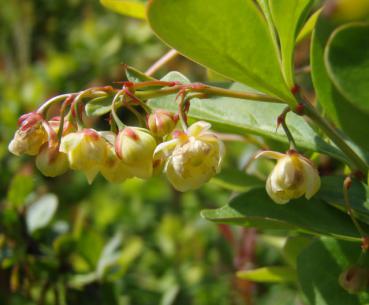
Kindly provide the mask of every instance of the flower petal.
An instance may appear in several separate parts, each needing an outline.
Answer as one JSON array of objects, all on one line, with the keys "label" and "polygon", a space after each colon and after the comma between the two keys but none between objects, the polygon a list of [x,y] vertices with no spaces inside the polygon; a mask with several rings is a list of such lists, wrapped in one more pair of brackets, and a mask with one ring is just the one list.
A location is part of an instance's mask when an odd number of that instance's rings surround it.
[{"label": "flower petal", "polygon": [[286,156],[286,154],[280,153],[279,152],[266,150],[267,151],[262,151],[257,154],[254,158],[255,159],[262,157],[270,158],[271,159],[277,159],[277,160],[282,158]]}]

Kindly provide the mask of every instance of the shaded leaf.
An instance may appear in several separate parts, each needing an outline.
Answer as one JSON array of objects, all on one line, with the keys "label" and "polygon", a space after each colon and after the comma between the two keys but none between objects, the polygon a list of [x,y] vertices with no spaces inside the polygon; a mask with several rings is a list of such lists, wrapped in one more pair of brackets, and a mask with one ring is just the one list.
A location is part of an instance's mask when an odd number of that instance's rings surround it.
[{"label": "shaded leaf", "polygon": [[317,22],[312,38],[311,53],[311,59],[312,77],[318,101],[324,111],[326,116],[342,129],[350,138],[362,147],[369,151],[369,143],[367,140],[367,131],[369,128],[369,116],[358,109],[351,103],[344,98],[333,84],[329,77],[327,70],[325,66],[324,55],[326,45],[330,36],[335,29],[335,25],[330,23],[327,19],[320,17]]},{"label": "shaded leaf", "polygon": [[339,304],[350,305],[359,305],[368,304],[368,294],[366,293],[359,295],[351,295],[339,286],[338,280],[339,276],[346,268],[355,263],[360,254],[361,250],[358,244],[336,240],[329,238],[325,238],[316,241],[302,252],[298,259],[297,269],[300,285],[304,294],[311,305],[335,305]]},{"label": "shaded leaf", "polygon": [[220,186],[226,189],[237,192],[244,192],[250,189],[259,187],[264,187],[264,182],[257,178],[253,176],[248,175],[241,171],[232,169],[228,169],[226,168],[221,171],[218,175],[211,179],[211,182]]},{"label": "shaded leaf", "polygon": [[[272,201],[263,189],[254,189],[233,198],[228,205],[218,209],[201,211],[202,216],[206,219],[220,223],[234,224],[249,227],[255,227],[265,229],[283,229],[300,231],[312,234],[319,234],[331,236],[342,239],[353,240],[360,241],[360,236],[350,218],[345,214],[321,201],[315,199],[307,200],[303,198],[291,201],[288,205],[277,205]],[[369,231],[368,227],[364,225],[364,230]]]},{"label": "shaded leaf", "polygon": [[326,64],[328,72],[332,80],[341,94],[356,107],[368,113],[369,111],[369,92],[368,88],[369,78],[369,23],[355,23],[343,26],[335,30],[330,39],[326,49]]}]

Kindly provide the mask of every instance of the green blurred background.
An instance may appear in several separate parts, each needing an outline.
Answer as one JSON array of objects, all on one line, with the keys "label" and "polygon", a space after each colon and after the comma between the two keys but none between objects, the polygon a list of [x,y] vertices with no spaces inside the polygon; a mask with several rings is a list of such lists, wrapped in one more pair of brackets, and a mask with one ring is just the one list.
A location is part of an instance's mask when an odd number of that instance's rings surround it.
[{"label": "green blurred background", "polygon": [[[266,265],[278,264],[281,260],[280,248],[283,241],[278,237],[262,234],[252,229],[235,229],[224,225],[218,226],[201,218],[200,211],[205,208],[213,208],[223,206],[233,194],[226,186],[215,179],[198,191],[181,194],[173,190],[162,176],[145,181],[134,179],[119,185],[108,184],[100,176],[90,187],[81,173],[71,172],[54,179],[45,178],[35,169],[33,159],[29,157],[18,158],[8,153],[7,146],[17,127],[17,119],[21,114],[35,110],[46,99],[58,94],[77,91],[96,85],[108,85],[124,79],[122,64],[128,64],[144,71],[168,50],[153,34],[145,22],[110,12],[96,0],[14,0],[2,2],[0,13],[0,261],[0,305],[32,304],[109,305],[192,304],[196,305],[257,304],[298,304],[295,287],[286,285],[263,286],[235,278],[235,271]],[[247,164],[256,147],[241,142],[227,143],[227,157],[225,161],[227,168],[240,168]],[[194,81],[206,81],[208,73],[202,68],[179,56],[155,75],[160,77],[170,70],[178,70]],[[252,172],[262,178],[267,171],[259,172],[251,167]]]}]

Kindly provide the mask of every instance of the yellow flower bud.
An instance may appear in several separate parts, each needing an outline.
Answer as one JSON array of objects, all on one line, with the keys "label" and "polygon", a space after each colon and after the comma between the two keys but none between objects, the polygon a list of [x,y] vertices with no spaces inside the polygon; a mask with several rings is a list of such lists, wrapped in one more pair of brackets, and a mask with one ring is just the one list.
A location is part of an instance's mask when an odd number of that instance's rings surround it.
[{"label": "yellow flower bud", "polygon": [[357,21],[361,20],[369,16],[369,0],[329,0],[326,5],[324,9],[324,14],[333,20],[340,22],[344,22]]},{"label": "yellow flower bud", "polygon": [[60,151],[65,153],[68,155],[68,159],[71,169],[78,170],[84,172],[89,183],[91,183],[98,173],[106,158],[107,152],[107,142],[100,136],[98,132],[93,129],[84,129],[81,131],[70,133],[61,139]]},{"label": "yellow flower bud", "polygon": [[273,201],[279,204],[283,204],[287,203],[292,199],[296,199],[304,195],[308,200],[319,190],[321,183],[319,173],[311,161],[294,151],[290,151],[286,154],[270,151],[265,151],[258,154],[256,158],[263,156],[278,160],[276,165],[267,180],[266,187],[267,192]]},{"label": "yellow flower bud", "polygon": [[127,179],[133,177],[129,167],[123,163],[123,161],[118,158],[115,152],[114,144],[116,139],[116,135],[111,132],[105,132],[101,135],[107,140],[108,144],[107,156],[101,168],[101,173],[108,182],[115,183],[122,183]]},{"label": "yellow flower bud", "polygon": [[33,156],[38,154],[40,148],[48,139],[47,134],[45,130],[42,125],[42,118],[39,114],[35,113],[29,113],[22,116],[20,120],[20,127],[15,133],[14,137],[9,144],[8,148],[10,152],[18,156],[25,154]]},{"label": "yellow flower bud", "polygon": [[154,136],[162,137],[166,135],[167,135],[173,131],[177,123],[178,119],[178,115],[172,113],[165,110],[159,109],[157,110],[156,110],[151,114],[147,116],[147,126],[148,128]]},{"label": "yellow flower bud", "polygon": [[115,144],[115,150],[117,155],[122,161],[125,164],[131,169],[131,173],[135,176],[139,178],[146,179],[152,176],[153,170],[153,153],[155,149],[156,145],[156,140],[150,133],[147,129],[136,127],[126,127],[119,133],[116,139]]},{"label": "yellow flower bud", "polygon": [[55,177],[64,174],[69,168],[69,164],[67,155],[65,153],[61,152],[56,148],[49,148],[48,144],[44,144],[41,149],[35,160],[36,166],[44,176],[51,177]]},{"label": "yellow flower bud", "polygon": [[364,291],[368,288],[369,280],[369,270],[366,268],[358,266],[352,266],[340,274],[339,279],[339,283],[341,287],[351,294],[356,294]]},{"label": "yellow flower bud", "polygon": [[174,187],[176,189],[182,192],[197,189],[210,180],[213,176],[219,172],[222,159],[224,152],[224,147],[222,142],[208,129],[212,126],[208,123],[200,121],[190,126],[187,132],[178,132],[174,134],[175,139],[161,144],[156,148],[154,155],[154,162],[161,162],[166,158],[164,170],[168,179]]}]

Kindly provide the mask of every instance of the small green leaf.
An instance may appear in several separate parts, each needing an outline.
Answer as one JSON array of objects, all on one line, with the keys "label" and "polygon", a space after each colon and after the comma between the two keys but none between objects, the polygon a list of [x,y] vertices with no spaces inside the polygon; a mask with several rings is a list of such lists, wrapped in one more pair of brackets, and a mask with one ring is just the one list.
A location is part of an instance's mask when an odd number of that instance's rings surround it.
[{"label": "small green leaf", "polygon": [[37,230],[43,228],[49,224],[56,212],[58,205],[58,198],[53,194],[46,194],[40,198],[35,202],[29,205],[26,211],[26,221],[28,232],[32,233]]},{"label": "small green leaf", "polygon": [[[360,236],[350,218],[345,214],[321,201],[315,199],[307,200],[304,198],[294,200],[285,205],[279,205],[273,202],[266,193],[264,189],[254,189],[233,198],[229,204],[219,209],[202,211],[202,216],[209,220],[219,223],[235,224],[248,227],[255,227],[265,229],[284,229],[301,231],[312,234],[320,234],[343,239],[360,241]],[[369,232],[368,227],[363,224],[366,231]]]},{"label": "small green leaf", "polygon": [[368,113],[369,113],[369,92],[368,88],[369,80],[369,23],[355,23],[342,26],[334,31],[328,43],[325,54],[326,58],[326,65],[330,76],[333,82],[341,94],[356,107]]},{"label": "small green leaf", "polygon": [[364,293],[359,295],[351,295],[341,288],[338,282],[339,275],[347,268],[351,265],[356,263],[361,251],[359,244],[335,240],[330,238],[322,238],[321,240],[317,240],[302,252],[298,259],[297,269],[300,285],[305,296],[311,305],[361,305],[368,304],[368,293]]},{"label": "small green leaf", "polygon": [[278,57],[278,51],[264,17],[253,1],[235,0],[220,1],[208,0],[184,0],[180,1],[166,0],[152,0],[148,7],[148,19],[152,28],[161,39],[169,45],[191,59],[227,77],[284,100],[291,105],[295,105],[295,100],[283,78]]},{"label": "small green leaf", "polygon": [[140,19],[146,19],[146,13],[145,4],[141,2],[132,0],[100,0],[100,3],[107,8],[117,13],[131,17],[137,18]]},{"label": "small green leaf", "polygon": [[264,267],[252,270],[248,270],[242,271],[237,272],[237,276],[242,279],[249,280],[254,282],[267,283],[282,283],[295,282],[297,279],[296,271],[292,268],[287,266],[273,266],[271,267]]},{"label": "small green leaf", "polygon": [[[276,130],[277,119],[285,107],[280,104],[250,101],[224,97],[218,97],[209,99],[192,99],[189,116],[197,120],[204,120],[212,123],[214,128],[220,131],[229,132],[240,134],[250,133],[288,144],[288,140],[285,135],[282,129]],[[345,158],[339,150],[328,144],[321,138],[317,134],[306,122],[302,117],[290,112],[287,117],[287,122],[298,146],[309,151],[316,151],[327,154],[346,162]],[[175,112],[178,110],[178,105],[175,100],[175,94],[163,97],[154,99],[148,101],[149,106],[155,108],[163,108]],[[177,72],[170,72],[161,80],[172,81],[178,81],[185,84],[189,83],[189,79]],[[243,85],[235,83],[229,89],[250,92],[249,88]],[[230,105],[233,107],[226,107]]]},{"label": "small green leaf", "polygon": [[294,68],[293,64],[294,60],[294,52],[297,35],[307,16],[312,4],[313,0],[269,0],[269,5],[274,24],[277,30],[281,47],[282,62],[285,78],[287,83],[290,87],[294,87]]},{"label": "small green leaf", "polygon": [[101,97],[95,98],[89,101],[86,105],[85,109],[87,116],[101,116],[111,111],[112,98],[111,96],[105,97],[107,96],[103,96]]},{"label": "small green leaf", "polygon": [[[335,29],[335,25],[329,22],[326,18],[320,17],[317,22],[312,38],[311,53],[311,59],[312,77],[318,101],[324,111],[326,116],[334,122],[339,127],[356,143],[367,150],[369,150],[369,141],[367,141],[367,130],[369,130],[369,116],[358,109],[344,97],[342,95],[334,85],[331,80],[325,67],[324,54],[326,46],[330,36]],[[355,118],[354,122],[352,118]]]},{"label": "small green leaf", "polygon": [[305,39],[311,35],[314,29],[318,19],[322,11],[322,9],[318,9],[314,14],[313,13],[304,25],[300,32],[299,33],[297,38],[296,41],[297,44],[301,42]]},{"label": "small green leaf", "polygon": [[156,80],[156,79],[152,77],[147,75],[140,71],[128,65],[125,65],[125,73],[128,80],[132,82],[136,82],[151,81]]}]

